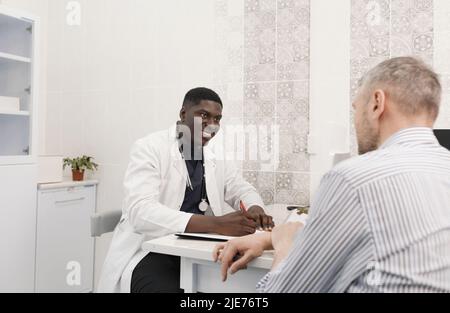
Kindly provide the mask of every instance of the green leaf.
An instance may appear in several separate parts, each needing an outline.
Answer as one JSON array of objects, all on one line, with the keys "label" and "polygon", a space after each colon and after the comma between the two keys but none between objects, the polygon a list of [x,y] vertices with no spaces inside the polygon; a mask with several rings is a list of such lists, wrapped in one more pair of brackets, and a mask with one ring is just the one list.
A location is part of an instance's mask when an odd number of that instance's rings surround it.
[{"label": "green leaf", "polygon": [[70,158],[64,158],[63,161],[63,169],[66,169],[66,167],[71,167],[72,170],[82,171],[89,170],[93,171],[98,169],[98,164],[94,163],[93,161],[93,157],[83,155],[82,157]]}]

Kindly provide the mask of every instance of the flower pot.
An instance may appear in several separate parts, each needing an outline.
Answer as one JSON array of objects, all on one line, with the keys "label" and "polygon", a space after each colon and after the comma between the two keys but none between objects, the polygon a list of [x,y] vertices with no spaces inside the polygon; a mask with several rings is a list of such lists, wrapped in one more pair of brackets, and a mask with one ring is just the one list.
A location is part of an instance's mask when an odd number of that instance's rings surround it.
[{"label": "flower pot", "polygon": [[84,179],[84,170],[82,171],[72,170],[73,181],[83,181]]}]

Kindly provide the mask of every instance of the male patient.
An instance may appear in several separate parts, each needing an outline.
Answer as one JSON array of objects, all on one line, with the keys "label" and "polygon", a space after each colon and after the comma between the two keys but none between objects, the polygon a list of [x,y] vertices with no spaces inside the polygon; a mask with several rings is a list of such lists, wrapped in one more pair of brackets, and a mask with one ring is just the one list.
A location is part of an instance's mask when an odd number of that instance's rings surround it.
[{"label": "male patient", "polygon": [[[138,293],[163,292],[180,292],[180,258],[142,251],[141,246],[144,241],[180,232],[211,233],[234,236],[253,234],[257,228],[270,229],[274,226],[272,218],[264,213],[262,200],[253,187],[243,179],[239,171],[213,152],[207,144],[219,133],[223,105],[221,99],[214,91],[204,88],[190,90],[185,97],[180,114],[180,121],[168,130],[152,134],[136,142],[131,153],[131,159],[124,182],[125,194],[122,219],[115,231],[111,246],[104,265],[98,291],[103,292],[114,292],[118,291]],[[245,214],[239,210],[241,200],[249,209]],[[226,215],[225,204],[237,211]]]},{"label": "male patient", "polygon": [[438,76],[421,61],[408,57],[402,57],[383,62],[370,71],[361,82],[360,89],[353,105],[356,112],[355,120],[360,156],[339,165],[325,175],[311,208],[309,219],[305,226],[298,224],[287,224],[274,229],[273,234],[253,235],[218,246],[213,256],[222,262],[222,274],[225,281],[228,271],[235,273],[265,250],[275,250],[275,258],[272,271],[259,282],[257,289],[262,292],[433,292],[450,292],[450,152],[439,145],[432,129],[438,115],[441,97],[441,87]]}]

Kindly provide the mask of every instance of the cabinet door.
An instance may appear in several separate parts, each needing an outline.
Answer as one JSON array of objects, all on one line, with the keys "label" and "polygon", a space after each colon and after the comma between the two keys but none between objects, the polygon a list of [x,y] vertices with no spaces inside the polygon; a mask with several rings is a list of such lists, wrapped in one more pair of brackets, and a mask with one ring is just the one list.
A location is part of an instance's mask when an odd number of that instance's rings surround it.
[{"label": "cabinet door", "polygon": [[0,166],[0,267],[0,292],[34,292],[34,270],[36,223],[36,166],[30,165],[28,166]]},{"label": "cabinet door", "polygon": [[37,244],[36,267],[36,292],[89,292],[93,290],[94,241],[90,236],[90,216],[95,212],[95,186],[89,187],[77,187],[54,190],[40,191],[38,195]]},{"label": "cabinet door", "polygon": [[8,9],[0,5],[0,114],[0,164],[26,164],[35,163],[37,126],[36,119],[36,112],[38,95],[37,91],[38,56],[35,52],[39,41],[37,37],[38,31],[38,22],[32,17],[25,14]]}]

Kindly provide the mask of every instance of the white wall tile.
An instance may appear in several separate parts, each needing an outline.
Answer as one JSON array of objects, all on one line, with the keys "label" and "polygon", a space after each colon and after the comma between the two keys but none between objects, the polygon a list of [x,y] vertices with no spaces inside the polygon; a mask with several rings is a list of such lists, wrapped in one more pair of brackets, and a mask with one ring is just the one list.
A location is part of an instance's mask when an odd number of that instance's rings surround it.
[{"label": "white wall tile", "polygon": [[129,141],[130,128],[133,128],[132,112],[134,109],[131,105],[131,92],[118,90],[116,92],[108,94],[106,108],[106,136],[107,140],[105,141],[104,150],[106,153],[105,162],[111,164],[120,164],[127,161],[130,148]]},{"label": "white wall tile", "polygon": [[78,92],[74,93],[67,92],[62,94],[62,152],[65,157],[75,157],[84,154],[84,140],[83,119],[83,115],[82,94]]},{"label": "white wall tile", "polygon": [[62,92],[49,92],[47,95],[47,112],[45,128],[45,140],[46,144],[45,149],[45,154],[50,155],[61,155],[62,153]]},{"label": "white wall tile", "polygon": [[95,157],[96,161],[101,163],[105,163],[108,157],[108,153],[106,147],[111,138],[109,135],[109,129],[112,127],[108,120],[107,115],[108,92],[104,91],[94,91],[90,92],[84,92],[82,96],[83,110],[83,118],[82,116],[84,127],[84,148],[87,155]]}]

